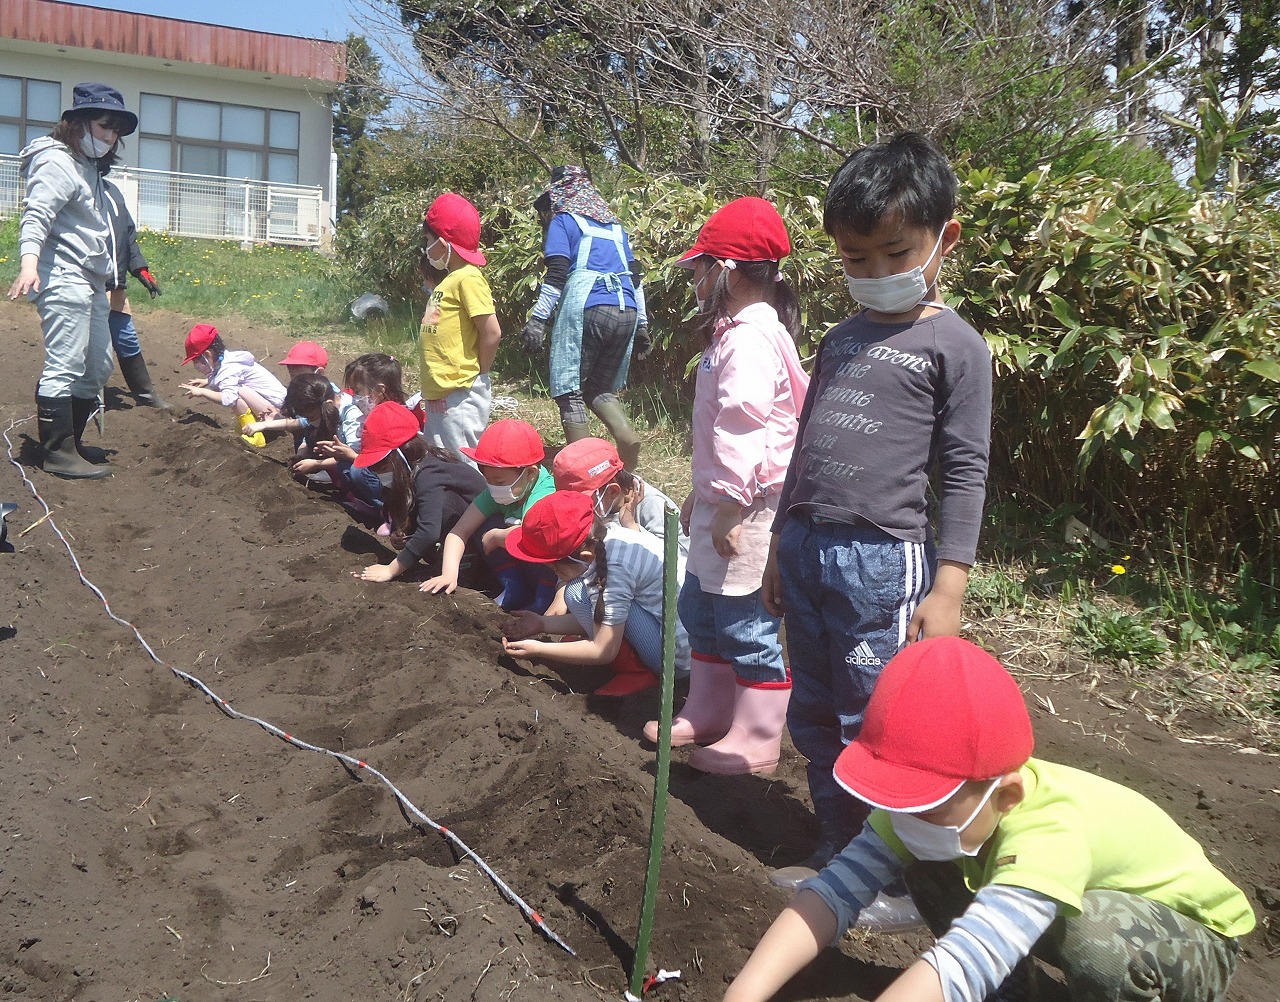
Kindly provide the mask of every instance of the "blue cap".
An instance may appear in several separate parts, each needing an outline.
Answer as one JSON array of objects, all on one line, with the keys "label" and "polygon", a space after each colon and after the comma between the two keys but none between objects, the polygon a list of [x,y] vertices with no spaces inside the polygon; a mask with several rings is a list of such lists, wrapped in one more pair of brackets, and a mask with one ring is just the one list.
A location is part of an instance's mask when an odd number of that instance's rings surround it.
[{"label": "blue cap", "polygon": [[137,116],[126,109],[121,93],[116,89],[101,83],[87,82],[76,84],[73,89],[73,100],[72,107],[63,112],[62,118],[74,113],[94,111],[111,112],[125,120],[126,124],[119,132],[120,137],[130,135],[136,130],[138,122]]}]

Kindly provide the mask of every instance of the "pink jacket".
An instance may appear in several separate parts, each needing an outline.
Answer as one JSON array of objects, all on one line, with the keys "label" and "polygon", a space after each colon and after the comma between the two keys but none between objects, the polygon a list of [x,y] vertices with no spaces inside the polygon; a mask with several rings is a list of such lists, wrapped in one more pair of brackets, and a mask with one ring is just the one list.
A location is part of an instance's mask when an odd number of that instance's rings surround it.
[{"label": "pink jacket", "polygon": [[696,496],[712,505],[729,498],[746,507],[757,498],[781,491],[796,438],[798,419],[810,381],[800,364],[797,348],[771,305],[758,302],[743,309],[732,320],[722,322],[698,365],[693,420],[693,485]]}]

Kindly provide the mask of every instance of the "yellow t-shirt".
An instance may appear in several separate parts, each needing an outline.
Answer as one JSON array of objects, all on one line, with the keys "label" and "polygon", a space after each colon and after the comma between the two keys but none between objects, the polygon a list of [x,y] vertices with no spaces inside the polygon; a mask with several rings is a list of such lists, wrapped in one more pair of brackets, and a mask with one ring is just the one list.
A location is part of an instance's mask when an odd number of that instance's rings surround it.
[{"label": "yellow t-shirt", "polygon": [[495,308],[490,286],[478,267],[468,264],[449,273],[432,292],[420,327],[420,346],[423,396],[427,400],[441,400],[454,390],[470,387],[479,375],[478,338],[475,318],[495,314]]},{"label": "yellow t-shirt", "polygon": [[[1252,930],[1256,922],[1246,895],[1209,862],[1201,846],[1153,802],[1120,784],[1065,766],[1032,759],[1021,769],[1026,791],[1025,799],[1003,817],[980,856],[958,860],[971,890],[994,883],[1031,889],[1059,902],[1065,915],[1079,915],[1084,891],[1117,890],[1159,902],[1225,936],[1238,937]],[[894,832],[887,812],[875,810],[870,820],[874,829],[902,859],[913,859]]]}]

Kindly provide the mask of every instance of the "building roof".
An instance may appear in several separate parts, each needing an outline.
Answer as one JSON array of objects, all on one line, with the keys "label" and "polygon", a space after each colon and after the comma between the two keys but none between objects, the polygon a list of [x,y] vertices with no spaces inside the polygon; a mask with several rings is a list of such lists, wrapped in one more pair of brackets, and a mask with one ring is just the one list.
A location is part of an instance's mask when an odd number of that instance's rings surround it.
[{"label": "building roof", "polygon": [[174,18],[110,10],[57,0],[3,0],[0,4],[0,39],[9,39],[191,63],[337,84],[345,81],[345,45],[341,43],[187,21]]}]

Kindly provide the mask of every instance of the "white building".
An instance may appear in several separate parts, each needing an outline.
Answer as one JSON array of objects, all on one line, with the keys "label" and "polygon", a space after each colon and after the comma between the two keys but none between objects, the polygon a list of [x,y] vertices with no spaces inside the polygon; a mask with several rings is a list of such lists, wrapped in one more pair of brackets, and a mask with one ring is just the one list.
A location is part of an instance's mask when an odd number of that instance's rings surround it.
[{"label": "white building", "polygon": [[71,101],[75,83],[96,80],[119,89],[128,108],[139,114],[139,132],[125,140],[121,164],[111,174],[128,199],[140,226],[189,235],[326,245],[331,236],[336,172],[332,141],[332,90],[346,77],[344,44],[104,9],[58,0],[0,0],[0,210],[16,208],[16,153],[33,138],[48,133]]}]

